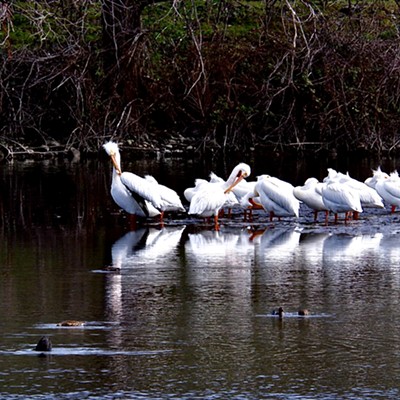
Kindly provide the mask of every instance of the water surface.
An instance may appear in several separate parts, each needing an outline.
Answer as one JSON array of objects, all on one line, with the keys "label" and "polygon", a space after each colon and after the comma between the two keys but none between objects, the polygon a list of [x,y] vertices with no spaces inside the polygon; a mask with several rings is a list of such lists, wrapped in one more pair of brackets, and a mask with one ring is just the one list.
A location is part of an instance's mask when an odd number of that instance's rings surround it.
[{"label": "water surface", "polygon": [[[0,397],[10,399],[34,398],[59,399],[108,398],[135,399],[142,398],[333,399],[398,399],[400,366],[399,267],[399,217],[384,210],[363,213],[360,221],[335,225],[313,224],[311,212],[302,208],[299,221],[290,218],[272,223],[260,212],[251,223],[243,221],[240,212],[222,220],[220,233],[195,218],[168,216],[164,229],[152,221],[131,232],[124,216],[113,203],[109,195],[110,163],[96,160],[79,164],[52,161],[1,165],[0,186],[0,333]],[[139,160],[129,168],[153,173],[158,179],[160,174],[181,193],[199,173],[195,164],[176,160],[145,162]],[[32,350],[42,335],[51,337],[54,349],[44,357]],[[87,321],[82,327],[61,327],[56,324],[66,318]],[[281,319],[270,314],[281,305],[287,314]],[[296,314],[299,308],[309,308],[310,315],[301,317]],[[205,178],[210,166],[204,165],[201,170]]]}]

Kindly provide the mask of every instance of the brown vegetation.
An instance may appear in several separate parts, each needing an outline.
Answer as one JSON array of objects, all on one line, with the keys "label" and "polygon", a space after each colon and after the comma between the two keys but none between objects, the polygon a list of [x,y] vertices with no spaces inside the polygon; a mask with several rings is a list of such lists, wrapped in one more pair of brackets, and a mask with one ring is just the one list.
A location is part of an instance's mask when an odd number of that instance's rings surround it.
[{"label": "brown vegetation", "polygon": [[161,149],[171,141],[182,150],[190,145],[197,149],[217,148],[229,150],[267,146],[275,149],[318,150],[334,148],[377,152],[397,150],[399,146],[400,100],[400,69],[399,3],[392,1],[302,1],[280,0],[250,1],[117,0],[59,1],[46,0],[42,2],[17,1],[0,3],[1,40],[0,95],[0,147],[13,152],[27,152],[29,148],[58,151],[73,148],[89,151],[97,150],[104,141],[112,138],[123,141],[133,147]]}]

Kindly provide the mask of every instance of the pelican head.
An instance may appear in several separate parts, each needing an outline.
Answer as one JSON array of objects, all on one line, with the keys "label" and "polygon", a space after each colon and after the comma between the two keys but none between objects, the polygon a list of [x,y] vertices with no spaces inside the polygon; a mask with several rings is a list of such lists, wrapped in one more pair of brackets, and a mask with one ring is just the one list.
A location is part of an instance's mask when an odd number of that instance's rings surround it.
[{"label": "pelican head", "polygon": [[225,194],[228,193],[238,184],[244,179],[248,177],[251,173],[251,169],[249,165],[244,163],[239,163],[233,170],[230,176],[227,181],[228,185],[229,184],[228,188],[224,191]]},{"label": "pelican head", "polygon": [[120,174],[121,176],[120,159],[120,155],[118,145],[116,142],[110,141],[103,145],[103,147],[108,155],[110,156],[114,166],[115,170],[119,176]]}]

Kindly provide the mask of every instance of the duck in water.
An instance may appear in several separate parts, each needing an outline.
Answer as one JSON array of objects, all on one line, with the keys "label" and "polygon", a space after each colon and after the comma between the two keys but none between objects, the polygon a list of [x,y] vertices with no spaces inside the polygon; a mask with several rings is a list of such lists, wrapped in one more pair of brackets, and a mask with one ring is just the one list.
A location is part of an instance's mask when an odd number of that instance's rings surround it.
[{"label": "duck in water", "polygon": [[278,310],[274,310],[272,311],[272,315],[279,316],[279,318],[282,318],[284,314],[283,309],[282,307],[279,307]]},{"label": "duck in water", "polygon": [[50,339],[46,336],[43,336],[39,341],[36,346],[35,349],[35,351],[44,352],[51,351],[52,349],[52,343]]},{"label": "duck in water", "polygon": [[306,316],[310,314],[309,310],[307,309],[302,309],[298,310],[298,315],[301,316]]}]

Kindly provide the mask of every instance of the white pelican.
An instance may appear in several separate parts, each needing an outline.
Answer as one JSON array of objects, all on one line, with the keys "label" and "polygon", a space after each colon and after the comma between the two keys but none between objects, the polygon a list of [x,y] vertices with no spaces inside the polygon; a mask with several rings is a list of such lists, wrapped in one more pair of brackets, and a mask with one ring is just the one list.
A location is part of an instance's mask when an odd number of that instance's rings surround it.
[{"label": "white pelican", "polygon": [[[349,176],[349,173],[345,174],[336,171],[329,168],[328,170],[329,172],[327,180],[334,180],[345,185],[358,193],[360,198],[361,208],[385,208],[381,197],[374,188],[370,187],[365,183],[357,180]],[[356,211],[353,218],[358,219],[358,213]]]},{"label": "white pelican", "polygon": [[[217,176],[215,173],[211,172],[209,176],[210,180],[208,181],[204,179],[196,179],[195,182],[195,186],[190,188],[185,189],[184,194],[184,196],[190,204],[191,200],[196,192],[202,184],[207,183],[221,183],[225,182],[222,178]],[[233,192],[229,192],[226,197],[226,201],[224,205],[224,207],[228,207],[230,211],[232,209],[231,208],[238,205],[239,204],[237,199]],[[241,181],[241,183],[243,182],[245,181]],[[222,208],[221,211],[223,210]]]},{"label": "white pelican", "polygon": [[202,183],[196,191],[191,200],[188,214],[192,215],[196,215],[204,217],[209,217],[214,216],[214,224],[215,230],[219,230],[218,217],[219,212],[226,202],[228,193],[243,179],[250,175],[251,171],[250,166],[244,163],[240,163],[235,167],[226,181],[220,182],[210,182]]},{"label": "white pelican", "polygon": [[153,183],[157,188],[161,196],[162,204],[162,212],[167,211],[175,211],[186,212],[186,210],[183,206],[181,200],[179,196],[175,191],[164,185],[158,183],[154,177],[149,175],[145,175],[145,179],[149,182]]},{"label": "white pelican", "polygon": [[374,188],[368,186],[365,182],[361,182],[349,176],[349,174],[343,174],[339,173],[338,175],[340,176],[339,182],[341,182],[355,190],[359,193],[361,205],[364,208],[385,208],[381,197]]},{"label": "white pelican", "polygon": [[289,183],[274,177],[267,175],[262,175],[257,177],[257,181],[254,190],[254,194],[260,198],[260,202],[265,211],[269,213],[271,222],[274,216],[279,217],[293,216],[298,217],[299,213],[300,201],[294,196],[293,191],[294,187]]},{"label": "white pelican", "polygon": [[196,186],[185,189],[183,194],[186,200],[190,203],[194,195],[201,185],[208,182],[207,180],[198,178],[199,179],[195,179],[195,185]]},{"label": "white pelican", "polygon": [[[228,208],[228,214],[231,215],[231,211],[233,207],[235,207],[239,205],[239,203],[233,191],[229,191],[231,192],[226,193],[226,200],[224,205],[221,209],[222,216],[224,211],[223,209],[224,207]],[[210,181],[211,183],[216,182],[222,183],[225,181],[220,177],[215,174],[216,173],[211,172],[209,176],[210,177]],[[241,180],[239,184],[239,185],[244,182],[246,181],[242,180]]]},{"label": "white pelican", "polygon": [[383,198],[385,202],[391,206],[391,212],[394,214],[396,207],[400,207],[400,179],[397,171],[393,171],[388,177],[383,174],[378,177],[376,183],[375,188],[379,195]]},{"label": "white pelican", "polygon": [[[340,182],[340,177],[337,173],[335,174],[330,173],[324,180],[325,185],[322,189],[322,195],[323,201],[326,207],[335,214],[335,224],[338,218],[338,213],[345,212],[345,221],[347,221],[349,212],[355,212],[359,213],[363,211],[361,205],[359,193],[348,185]],[[326,224],[328,221],[328,214],[326,217]]]},{"label": "white pelican", "polygon": [[[255,186],[257,182],[253,182],[249,182],[250,184],[246,191],[246,192],[241,193],[237,196],[239,203],[242,208],[244,212],[244,220],[246,221],[247,219],[251,221],[253,218],[253,210],[265,210],[261,204],[259,196],[255,192]],[[237,188],[235,187],[233,191]]]},{"label": "white pelican", "polygon": [[263,207],[261,206],[259,198],[254,196],[254,189],[257,182],[255,181],[248,182],[248,181],[243,180],[232,189],[233,194],[235,195],[237,199],[239,204],[242,208],[244,212],[244,220],[252,220],[253,214],[253,210],[258,209],[263,209]]},{"label": "white pelican", "polygon": [[129,172],[121,172],[121,157],[117,143],[110,141],[102,146],[111,158],[113,165],[113,171],[111,189],[111,194],[116,204],[129,214],[133,215],[136,222],[136,217],[146,218],[160,215],[162,221],[163,212],[170,209],[173,205],[179,209],[183,205],[171,203],[170,199],[170,192],[160,187],[161,186],[151,181]]},{"label": "white pelican", "polygon": [[376,186],[375,188],[377,181],[381,178],[389,178],[389,175],[381,170],[380,166],[378,166],[377,170],[372,170],[373,174],[372,177],[368,177],[364,182],[366,184],[370,187],[376,189]]},{"label": "white pelican", "polygon": [[293,189],[293,194],[297,199],[305,204],[314,211],[314,221],[318,220],[317,219],[318,211],[324,211],[326,215],[329,211],[325,205],[322,198],[322,188],[324,185],[324,183],[318,181],[318,179],[311,177],[306,180],[303,186],[298,186]]}]

